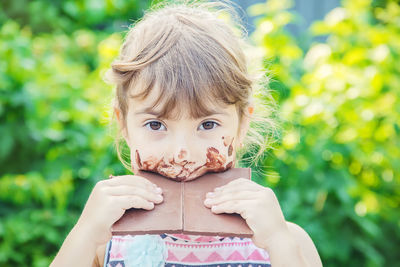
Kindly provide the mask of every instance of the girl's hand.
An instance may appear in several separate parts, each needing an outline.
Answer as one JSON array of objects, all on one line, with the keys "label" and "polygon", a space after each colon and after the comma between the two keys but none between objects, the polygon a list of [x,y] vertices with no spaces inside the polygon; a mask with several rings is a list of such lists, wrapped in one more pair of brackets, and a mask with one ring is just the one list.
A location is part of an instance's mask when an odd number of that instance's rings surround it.
[{"label": "girl's hand", "polygon": [[215,189],[214,192],[207,193],[204,203],[206,207],[211,208],[212,212],[217,214],[222,213],[238,213],[243,217],[254,234],[252,238],[254,244],[261,248],[267,249],[269,243],[274,242],[273,240],[281,234],[286,234],[288,230],[285,220],[278,201],[272,189],[260,185],[248,179],[240,178],[225,185]]},{"label": "girl's hand", "polygon": [[153,209],[155,204],[163,202],[162,190],[145,178],[135,175],[125,175],[123,176],[116,176],[110,179],[99,181],[95,186],[91,193],[76,226],[83,230],[97,245],[107,243],[111,238],[111,226],[124,214],[125,210],[132,208],[139,208],[149,210]]}]

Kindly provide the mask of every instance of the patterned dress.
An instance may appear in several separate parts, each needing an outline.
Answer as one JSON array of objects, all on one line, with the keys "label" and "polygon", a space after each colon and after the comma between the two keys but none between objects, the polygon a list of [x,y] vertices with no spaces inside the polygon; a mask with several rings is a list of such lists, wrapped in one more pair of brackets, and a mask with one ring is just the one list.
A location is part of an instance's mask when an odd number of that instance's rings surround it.
[{"label": "patterned dress", "polygon": [[[256,267],[270,267],[269,255],[266,251],[257,247],[249,238],[227,237],[217,237],[176,234],[164,234],[159,236],[165,253],[164,263],[168,267],[194,266],[233,267],[245,267],[249,266]],[[125,236],[114,236],[107,245],[104,262],[104,267],[131,267],[127,262],[127,248],[130,242],[133,242],[134,236],[127,235]],[[133,266],[142,266],[153,265],[148,263],[144,263],[129,264]]]}]

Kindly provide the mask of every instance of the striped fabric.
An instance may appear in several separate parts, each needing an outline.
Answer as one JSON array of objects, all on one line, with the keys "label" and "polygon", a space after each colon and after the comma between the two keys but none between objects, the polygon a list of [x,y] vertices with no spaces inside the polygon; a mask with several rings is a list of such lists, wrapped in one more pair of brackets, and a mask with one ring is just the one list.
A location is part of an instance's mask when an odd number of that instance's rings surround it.
[{"label": "striped fabric", "polygon": [[[249,238],[225,237],[213,237],[177,234],[164,234],[160,236],[166,246],[168,254],[165,264],[166,267],[196,266],[243,267],[251,266],[254,267],[271,267],[269,257],[266,251],[255,246],[253,242]],[[128,235],[126,236],[114,236],[109,242],[107,246],[104,263],[104,267],[125,267],[124,256],[126,253],[125,249],[133,239],[133,236]]]}]

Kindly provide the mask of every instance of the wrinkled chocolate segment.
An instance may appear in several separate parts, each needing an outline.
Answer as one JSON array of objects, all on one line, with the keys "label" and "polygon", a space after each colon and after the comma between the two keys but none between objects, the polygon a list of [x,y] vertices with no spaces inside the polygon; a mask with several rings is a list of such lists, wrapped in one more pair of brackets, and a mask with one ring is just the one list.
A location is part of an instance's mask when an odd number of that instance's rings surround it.
[{"label": "wrinkled chocolate segment", "polygon": [[178,182],[167,179],[157,174],[143,171],[138,172],[137,175],[144,177],[162,188],[164,200],[161,204],[156,204],[154,209],[149,211],[141,209],[133,209],[127,210],[123,216],[112,227],[112,235],[118,235],[133,234],[131,235],[144,234],[179,233],[200,235],[223,236],[252,237],[253,233],[241,216],[237,214],[213,214],[203,203],[207,192],[211,192],[216,188],[238,178],[250,178],[251,174],[251,169],[247,168],[233,168],[224,172],[214,173],[209,173],[198,179],[188,182]]}]

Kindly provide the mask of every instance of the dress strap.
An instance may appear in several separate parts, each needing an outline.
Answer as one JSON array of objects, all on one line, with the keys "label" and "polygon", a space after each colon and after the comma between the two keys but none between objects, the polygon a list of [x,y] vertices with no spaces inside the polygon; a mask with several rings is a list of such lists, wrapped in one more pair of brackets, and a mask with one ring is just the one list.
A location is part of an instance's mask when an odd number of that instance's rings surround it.
[{"label": "dress strap", "polygon": [[106,251],[104,259],[103,267],[107,267],[107,264],[109,260],[110,254],[110,252],[112,240],[111,240],[107,243],[106,250]]}]

